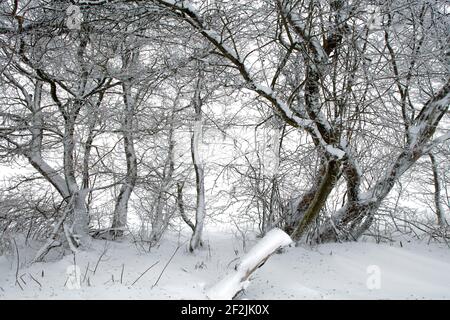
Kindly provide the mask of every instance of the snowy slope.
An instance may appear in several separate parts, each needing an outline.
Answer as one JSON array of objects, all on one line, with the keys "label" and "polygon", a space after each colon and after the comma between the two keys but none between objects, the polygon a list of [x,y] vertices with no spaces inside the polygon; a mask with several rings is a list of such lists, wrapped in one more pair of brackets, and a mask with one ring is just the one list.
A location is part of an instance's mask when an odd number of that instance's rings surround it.
[{"label": "snowy slope", "polygon": [[[73,256],[67,256],[55,262],[39,263],[27,267],[31,254],[21,247],[21,268],[18,272],[23,290],[15,284],[16,262],[14,258],[0,257],[0,299],[50,299],[54,298],[71,299],[204,299],[206,290],[232,271],[242,253],[242,243],[231,234],[212,232],[205,234],[206,247],[195,254],[188,253],[187,242],[180,248],[160,278],[158,284],[152,288],[169,259],[179,244],[186,242],[188,234],[179,238],[175,236],[164,239],[159,248],[153,248],[150,253],[143,252],[139,247],[127,241],[106,244],[108,249],[98,264],[95,275],[93,271],[105,246],[105,241],[94,241],[91,249],[79,253],[76,257],[76,262],[81,271],[82,288],[68,288],[66,283],[68,267],[73,266]],[[351,243],[322,245],[315,247],[290,247],[282,254],[275,254],[255,273],[242,299],[437,299],[450,299],[450,249],[444,245],[404,242],[402,247],[398,244]],[[375,265],[379,273],[379,289],[369,289],[367,283],[374,269]],[[159,263],[142,275],[145,270],[158,261]],[[122,265],[124,268],[121,284]],[[90,271],[86,272],[88,262]]]}]

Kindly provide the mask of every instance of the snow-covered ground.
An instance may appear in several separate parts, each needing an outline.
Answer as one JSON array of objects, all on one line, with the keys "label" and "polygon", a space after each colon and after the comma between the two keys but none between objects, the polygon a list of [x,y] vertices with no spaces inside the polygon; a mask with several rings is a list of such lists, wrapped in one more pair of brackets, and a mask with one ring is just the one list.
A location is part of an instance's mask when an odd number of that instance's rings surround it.
[{"label": "snow-covered ground", "polygon": [[[33,251],[19,245],[20,266],[18,276],[22,289],[16,283],[17,258],[0,256],[0,299],[206,299],[205,291],[232,270],[243,254],[242,241],[230,233],[205,232],[205,248],[192,255],[187,249],[188,235],[180,236],[174,235],[165,237],[158,248],[152,248],[150,252],[144,252],[141,247],[126,240],[118,242],[93,241],[91,248],[75,255],[82,285],[78,287],[75,282],[68,281],[68,275],[73,269],[74,258],[71,254],[56,261],[29,265]],[[274,254],[252,277],[252,282],[240,299],[450,299],[450,249],[445,245],[421,243],[403,240],[401,247],[399,241],[391,244],[378,244],[366,242],[321,245],[314,247],[288,247],[283,254]],[[248,240],[247,249],[254,245],[256,240]],[[173,259],[166,265],[174,253]],[[179,250],[175,251],[181,243]],[[151,269],[144,273],[152,265]]]}]

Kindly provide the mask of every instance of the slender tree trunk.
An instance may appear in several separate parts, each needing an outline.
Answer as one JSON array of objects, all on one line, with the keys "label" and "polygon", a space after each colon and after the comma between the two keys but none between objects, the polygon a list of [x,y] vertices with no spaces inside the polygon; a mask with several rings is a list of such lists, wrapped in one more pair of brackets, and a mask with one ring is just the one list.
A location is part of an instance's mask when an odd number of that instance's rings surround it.
[{"label": "slender tree trunk", "polygon": [[195,227],[194,225],[187,216],[185,210],[183,196],[183,183],[177,183],[177,203],[179,210],[181,216],[184,222],[190,227],[193,232],[195,231]]},{"label": "slender tree trunk", "polygon": [[166,204],[168,191],[173,181],[174,163],[174,153],[175,143],[173,135],[174,135],[174,126],[175,104],[171,116],[169,126],[169,134],[168,138],[169,146],[165,163],[162,175],[162,179],[155,204],[153,212],[152,226],[152,230],[150,236],[150,245],[152,246],[156,244],[161,237],[166,225],[164,214],[164,205]]},{"label": "slender tree trunk", "polygon": [[127,166],[127,170],[124,184],[122,185],[116,201],[112,225],[112,233],[114,237],[119,237],[123,235],[123,231],[126,227],[127,223],[128,203],[132,192],[135,186],[137,178],[137,160],[134,146],[133,129],[133,121],[135,106],[131,90],[131,85],[125,82],[123,85],[123,96],[125,108],[124,117],[123,132],[124,146]]},{"label": "slender tree trunk", "polygon": [[203,74],[199,71],[199,77],[197,81],[193,103],[195,111],[195,120],[191,142],[191,152],[193,163],[196,179],[196,206],[195,225],[192,237],[191,237],[189,249],[192,252],[202,245],[202,235],[206,214],[204,176],[204,166],[201,157],[199,147],[202,137],[202,100],[200,95],[202,90]]},{"label": "slender tree trunk", "polygon": [[65,110],[61,109],[64,120],[63,153],[63,159],[64,175],[70,195],[74,198],[73,205],[73,215],[71,218],[72,222],[69,227],[64,226],[66,233],[66,238],[68,233],[72,238],[72,243],[69,244],[72,250],[72,244],[79,246],[85,246],[89,241],[89,216],[86,203],[86,197],[89,190],[85,188],[82,182],[81,187],[77,184],[75,156],[75,126],[80,112],[86,103],[82,97],[85,95],[88,81],[88,73],[86,60],[84,55],[88,44],[88,36],[84,29],[80,33],[80,42],[76,53],[76,57],[80,74],[76,100],[66,102]]},{"label": "slender tree trunk", "polygon": [[278,118],[276,118],[276,123],[277,127],[273,130],[275,131],[271,140],[272,146],[270,161],[271,162],[269,175],[270,179],[270,198],[268,206],[268,215],[263,219],[262,224],[262,235],[264,235],[270,230],[274,227],[276,217],[279,218],[282,205],[280,195],[278,181],[279,178],[278,175],[280,167],[280,150],[282,145],[285,126],[278,124]]},{"label": "slender tree trunk", "polygon": [[446,220],[444,216],[444,210],[442,206],[441,199],[441,186],[439,176],[438,166],[434,155],[430,152],[429,155],[432,167],[433,177],[433,181],[435,190],[434,195],[435,208],[437,217],[437,222],[440,227],[443,227],[447,225]]},{"label": "slender tree trunk", "polygon": [[76,180],[75,171],[74,148],[75,144],[74,139],[74,131],[76,115],[78,113],[77,109],[82,108],[77,105],[67,118],[65,122],[65,132],[63,140],[63,147],[64,159],[63,163],[65,180],[71,197],[74,197],[73,208],[72,224],[69,229],[73,236],[77,246],[87,242],[89,235],[89,218],[86,203],[87,189],[79,188]]}]

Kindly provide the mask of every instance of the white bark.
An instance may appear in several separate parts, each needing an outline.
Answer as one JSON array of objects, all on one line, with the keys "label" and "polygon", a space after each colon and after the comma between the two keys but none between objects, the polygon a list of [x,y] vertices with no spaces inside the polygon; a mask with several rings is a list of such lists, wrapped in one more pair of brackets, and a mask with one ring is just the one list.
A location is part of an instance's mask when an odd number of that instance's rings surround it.
[{"label": "white bark", "polygon": [[137,160],[134,146],[133,129],[133,120],[135,109],[135,104],[131,90],[131,85],[126,82],[123,85],[123,93],[125,108],[123,130],[124,146],[126,159],[127,169],[125,181],[121,187],[119,194],[116,201],[112,225],[113,233],[117,236],[121,236],[127,224],[128,203],[132,192],[135,186],[137,178]]},{"label": "white bark", "polygon": [[152,230],[150,235],[150,239],[151,245],[155,245],[161,237],[165,229],[167,222],[165,221],[164,210],[164,206],[167,199],[168,192],[173,182],[174,162],[174,151],[175,143],[173,135],[174,135],[174,127],[175,103],[172,111],[172,115],[170,120],[169,129],[169,134],[168,138],[169,146],[167,153],[166,162],[165,162],[159,189],[153,212],[154,213],[152,221]]},{"label": "white bark", "polygon": [[204,166],[199,148],[202,138],[202,102],[200,94],[202,90],[203,76],[202,72],[199,72],[199,76],[195,90],[195,94],[193,103],[195,111],[195,121],[193,133],[191,141],[191,151],[194,167],[196,179],[196,192],[197,196],[196,201],[196,206],[195,225],[192,237],[191,237],[189,249],[192,252],[202,245],[202,237],[204,222],[206,215],[205,193],[204,176]]},{"label": "white bark", "polygon": [[89,218],[86,203],[86,197],[89,191],[85,189],[76,192],[73,196],[74,198],[72,225],[71,224],[70,230],[74,241],[77,246],[85,246],[89,241]]},{"label": "white bark", "polygon": [[441,198],[441,189],[442,189],[440,181],[438,165],[434,155],[430,152],[429,155],[432,167],[434,187],[435,188],[434,195],[435,208],[436,212],[438,225],[441,227],[447,226],[447,222],[444,215],[444,209],[442,205]]}]

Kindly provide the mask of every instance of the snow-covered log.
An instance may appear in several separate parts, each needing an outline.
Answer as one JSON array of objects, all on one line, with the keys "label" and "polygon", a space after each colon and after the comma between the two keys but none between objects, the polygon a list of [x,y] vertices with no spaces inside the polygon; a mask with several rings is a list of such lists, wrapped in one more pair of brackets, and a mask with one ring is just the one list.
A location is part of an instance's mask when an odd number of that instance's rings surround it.
[{"label": "snow-covered log", "polygon": [[235,271],[210,288],[206,293],[209,299],[218,300],[229,300],[235,297],[238,293],[247,288],[250,282],[249,278],[253,272],[264,264],[272,254],[273,254],[279,249],[292,243],[292,239],[282,230],[275,228],[268,232],[242,259],[241,263],[235,267]]}]

